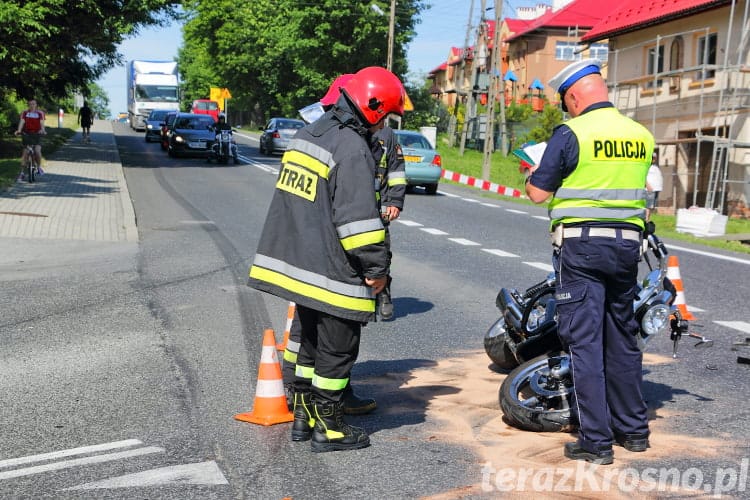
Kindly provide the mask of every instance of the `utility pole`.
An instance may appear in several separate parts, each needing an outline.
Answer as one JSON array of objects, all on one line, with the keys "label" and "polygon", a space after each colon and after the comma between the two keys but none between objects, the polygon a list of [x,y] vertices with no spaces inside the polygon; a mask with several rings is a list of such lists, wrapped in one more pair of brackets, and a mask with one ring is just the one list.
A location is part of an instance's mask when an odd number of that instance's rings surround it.
[{"label": "utility pole", "polygon": [[[502,16],[503,0],[495,0],[495,25],[490,73],[490,81],[488,91],[487,120],[486,132],[484,146],[482,174],[483,180],[489,180],[490,172],[491,159],[494,148],[494,125],[495,97],[498,92],[498,82],[502,83],[502,42],[500,34],[500,25]],[[501,149],[503,156],[507,148],[505,141],[505,98],[503,92],[500,99],[501,112],[500,123]],[[499,72],[499,76],[495,74]]]},{"label": "utility pole", "polygon": [[484,15],[486,8],[486,0],[481,0],[481,14],[480,21],[477,33],[477,40],[474,45],[474,51],[472,63],[472,71],[469,92],[467,96],[467,103],[464,122],[464,126],[462,132],[459,150],[459,154],[463,156],[465,148],[465,144],[468,131],[468,121],[475,118],[476,110],[476,101],[474,95],[474,87],[476,84],[478,69],[478,62],[477,58],[479,51],[479,44],[483,37],[483,33],[485,28],[485,20]]},{"label": "utility pole", "polygon": [[474,0],[471,0],[465,38],[465,42],[462,48],[460,69],[461,71],[461,77],[459,80],[459,68],[457,64],[454,70],[454,83],[453,87],[455,92],[454,103],[454,111],[450,118],[448,134],[449,134],[449,142],[451,147],[455,146],[458,108],[460,95],[459,88],[459,82],[461,82],[465,76],[465,58],[468,51],[471,28],[471,23],[474,5]]},{"label": "utility pole", "polygon": [[390,7],[389,27],[388,42],[388,48],[386,69],[392,72],[393,58],[393,52],[395,33],[395,18],[396,0],[391,0]]}]

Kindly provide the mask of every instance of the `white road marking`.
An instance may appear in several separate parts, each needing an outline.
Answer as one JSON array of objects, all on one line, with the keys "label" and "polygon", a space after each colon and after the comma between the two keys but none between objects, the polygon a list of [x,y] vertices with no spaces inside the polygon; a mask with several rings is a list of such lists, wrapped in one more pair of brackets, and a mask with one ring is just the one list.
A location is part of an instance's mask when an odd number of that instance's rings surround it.
[{"label": "white road marking", "polygon": [[464,201],[472,203],[481,203],[480,200],[473,199],[469,198],[460,198]]},{"label": "white road marking", "polygon": [[714,323],[743,332],[743,333],[750,334],[750,323],[742,321],[714,321]]},{"label": "white road marking", "polygon": [[86,483],[65,489],[66,491],[138,487],[172,485],[170,484],[183,485],[189,484],[198,485],[224,485],[229,484],[215,461],[171,466],[121,476],[99,481]]},{"label": "white road marking", "polygon": [[441,190],[441,193],[445,196],[453,198],[462,198],[460,197],[462,196],[447,192],[442,192]]},{"label": "white road marking", "polygon": [[141,441],[134,439],[125,440],[81,447],[46,453],[33,455],[0,461],[0,468],[11,467],[32,463],[58,459],[72,456],[105,451],[121,448],[125,448],[142,445]]},{"label": "white road marking", "polygon": [[743,259],[735,257],[727,256],[722,255],[705,251],[696,250],[688,248],[677,246],[670,244],[665,244],[668,249],[669,250],[673,249],[685,252],[697,254],[714,258],[743,264],[750,265],[750,259]]},{"label": "white road marking", "polygon": [[532,218],[533,218],[545,221],[545,222],[549,222],[550,220],[548,216],[532,216]]},{"label": "white road marking", "polygon": [[687,305],[688,310],[691,312],[704,312],[706,311],[702,309],[694,306]]},{"label": "white road marking", "polygon": [[518,257],[518,255],[512,253],[497,249],[490,249],[482,248],[482,251],[495,255],[502,257]]},{"label": "white road marking", "polygon": [[552,272],[554,269],[551,264],[544,263],[538,262],[523,262],[523,263],[532,267],[540,269],[548,272]]},{"label": "white road marking", "polygon": [[420,230],[429,233],[429,234],[441,236],[448,235],[449,233],[433,228],[420,228]]},{"label": "white road marking", "polygon": [[508,212],[509,212],[517,214],[527,214],[528,212],[512,209],[506,209],[508,208],[504,209]]},{"label": "white road marking", "polygon": [[500,208],[499,206],[491,203],[482,202],[481,205],[492,208]]},{"label": "white road marking", "polygon": [[417,222],[399,218],[395,221],[404,225],[412,227],[421,227],[424,225],[422,224]]},{"label": "white road marking", "polygon": [[462,238],[450,238],[447,240],[466,246],[478,246],[481,244]]},{"label": "white road marking", "polygon": [[56,462],[47,464],[0,472],[0,480],[8,479],[36,474],[80,466],[113,461],[149,454],[166,452],[164,448],[156,447],[145,447],[132,450],[69,460]]}]

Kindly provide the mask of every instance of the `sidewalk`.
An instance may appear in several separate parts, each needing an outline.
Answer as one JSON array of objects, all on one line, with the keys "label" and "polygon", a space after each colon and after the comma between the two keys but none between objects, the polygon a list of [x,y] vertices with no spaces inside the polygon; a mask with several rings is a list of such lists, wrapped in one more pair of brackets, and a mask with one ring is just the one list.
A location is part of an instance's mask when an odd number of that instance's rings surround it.
[{"label": "sidewalk", "polygon": [[44,167],[45,174],[34,183],[20,182],[0,194],[0,237],[42,239],[77,240],[116,242],[137,242],[138,237],[133,206],[129,195],[113,133],[112,122],[105,120],[96,120],[91,130],[91,143],[81,144],[81,132],[77,133],[55,153],[47,158]]}]

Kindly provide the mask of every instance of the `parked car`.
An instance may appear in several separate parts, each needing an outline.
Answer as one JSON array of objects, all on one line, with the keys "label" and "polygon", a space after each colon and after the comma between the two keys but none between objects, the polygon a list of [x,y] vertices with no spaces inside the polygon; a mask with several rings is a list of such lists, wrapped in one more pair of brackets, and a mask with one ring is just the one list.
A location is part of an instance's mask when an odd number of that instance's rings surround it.
[{"label": "parked car", "polygon": [[403,152],[405,164],[405,173],[408,187],[423,186],[427,194],[436,194],[442,170],[442,161],[440,156],[425,136],[418,132],[402,130],[394,130],[398,142],[401,146]]},{"label": "parked car", "polygon": [[275,152],[281,152],[285,151],[291,138],[295,135],[298,130],[306,125],[304,121],[298,119],[274,117],[270,119],[265,127],[259,128],[262,132],[259,141],[259,150],[261,154],[271,154]]},{"label": "parked car", "polygon": [[169,142],[169,134],[170,128],[179,112],[175,111],[169,111],[165,116],[164,120],[160,124],[160,144],[162,150],[167,150]]},{"label": "parked car", "polygon": [[161,124],[163,123],[166,116],[171,110],[156,109],[151,111],[146,120],[145,137],[145,142],[151,142],[153,139],[157,142],[161,140]]},{"label": "parked car", "polygon": [[175,118],[168,132],[168,146],[167,150],[170,157],[174,157],[180,155],[187,155],[191,154],[204,156],[208,155],[212,144],[215,139],[214,122],[210,116],[200,114],[186,113],[179,113]]},{"label": "parked car", "polygon": [[211,100],[207,99],[198,99],[193,101],[192,106],[191,104],[190,112],[196,114],[204,114],[209,115],[213,118],[214,122],[218,122],[218,116],[220,112],[219,105],[216,101]]}]

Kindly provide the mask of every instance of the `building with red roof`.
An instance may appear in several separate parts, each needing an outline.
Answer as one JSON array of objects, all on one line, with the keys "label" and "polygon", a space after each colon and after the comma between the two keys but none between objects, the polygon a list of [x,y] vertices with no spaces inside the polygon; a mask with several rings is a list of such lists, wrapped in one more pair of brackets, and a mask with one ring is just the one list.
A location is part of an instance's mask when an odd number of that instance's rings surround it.
[{"label": "building with red roof", "polygon": [[750,215],[747,209],[750,175],[747,166],[750,160],[750,8],[746,0],[625,0],[582,36],[581,42],[591,44],[607,40],[610,48],[607,72],[611,100],[620,110],[648,127],[655,137],[665,183],[660,199],[660,208],[670,212],[694,205],[712,208],[729,215]]}]

